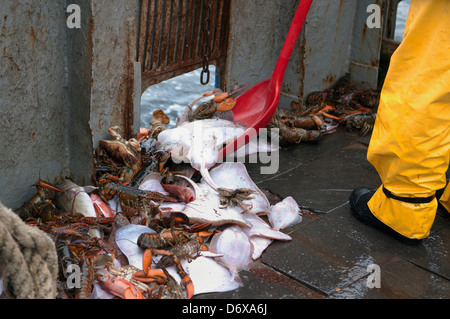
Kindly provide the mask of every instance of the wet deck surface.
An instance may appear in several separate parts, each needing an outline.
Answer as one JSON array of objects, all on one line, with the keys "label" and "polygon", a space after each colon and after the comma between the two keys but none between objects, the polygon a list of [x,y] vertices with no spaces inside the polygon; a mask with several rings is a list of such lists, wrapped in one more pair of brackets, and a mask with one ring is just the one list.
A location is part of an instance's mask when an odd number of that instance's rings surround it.
[{"label": "wet deck surface", "polygon": [[[278,172],[272,175],[260,175],[260,167],[270,164],[246,164],[251,177],[260,188],[282,197],[292,196],[300,206],[309,207],[313,212],[303,215],[303,222],[284,230],[294,239],[289,242],[273,242],[259,259],[246,270],[239,272],[244,285],[231,292],[199,295],[195,299],[335,299],[343,298],[372,299],[419,298],[429,299],[450,298],[450,259],[448,249],[450,241],[450,219],[437,215],[430,236],[417,246],[407,246],[379,231],[361,223],[351,215],[348,199],[353,189],[360,186],[376,188],[381,184],[378,175],[366,158],[367,147],[371,137],[361,137],[343,130],[326,136],[317,144],[303,144],[281,149],[280,154],[280,164]],[[381,288],[369,288],[367,282],[370,275],[367,268],[373,264],[380,266]]]}]

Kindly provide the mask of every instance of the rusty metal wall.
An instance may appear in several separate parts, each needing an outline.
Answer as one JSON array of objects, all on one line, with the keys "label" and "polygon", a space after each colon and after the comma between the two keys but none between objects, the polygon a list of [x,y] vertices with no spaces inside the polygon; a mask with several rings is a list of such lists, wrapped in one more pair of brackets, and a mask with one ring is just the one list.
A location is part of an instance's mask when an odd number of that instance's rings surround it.
[{"label": "rusty metal wall", "polygon": [[[89,123],[94,147],[98,145],[98,141],[110,137],[107,130],[110,126],[118,125],[125,137],[129,138],[138,131],[140,127],[135,127],[135,115],[139,110],[134,109],[135,105],[133,102],[135,77],[133,64],[136,60],[136,38],[137,20],[139,4],[139,0],[89,0],[92,13],[92,18],[87,28],[91,28],[92,58],[89,66],[91,75],[90,114]],[[77,0],[81,3],[86,0]]]},{"label": "rusty metal wall", "polygon": [[350,76],[353,83],[362,89],[371,88],[376,88],[378,83],[378,71],[380,54],[382,39],[382,29],[370,28],[366,24],[369,13],[366,12],[368,5],[375,4],[380,6],[382,16],[385,16],[387,1],[385,0],[361,0],[357,2],[355,12],[354,23],[354,27],[353,38],[351,49],[351,53]]},{"label": "rusty metal wall", "polygon": [[[78,184],[89,184],[93,169],[93,149],[100,139],[109,138],[108,127],[118,124],[128,135],[137,129],[133,126],[136,121],[133,99],[136,88],[134,74],[136,23],[139,0],[91,0],[35,1],[27,0],[11,1],[1,0],[0,5],[0,106],[0,202],[14,209],[36,193],[33,185],[39,177],[54,182],[69,176]],[[66,9],[69,4],[78,4],[81,9],[81,29],[68,29],[66,22],[68,16]]]},{"label": "rusty metal wall", "polygon": [[[353,39],[353,34],[361,32],[355,28],[355,18],[358,14],[356,8],[357,3],[361,0],[348,1],[333,1],[315,0],[307,18],[305,34],[305,53],[302,61],[305,66],[305,79],[302,85],[304,99],[311,92],[325,89],[336,83],[337,80],[349,72],[349,68],[352,60],[351,52]],[[359,15],[363,16],[365,14],[361,13]]]},{"label": "rusty metal wall", "polygon": [[[227,58],[227,64],[225,74],[221,75],[227,90],[237,85],[246,84],[253,85],[270,77],[275,66],[277,58],[282,46],[283,42],[299,0],[291,1],[253,0],[242,1],[240,0],[231,0],[232,3],[230,27],[230,34]],[[300,60],[301,39],[295,48],[291,59],[295,63],[289,63],[289,69],[295,68],[296,73],[300,75],[302,66],[294,61]]]},{"label": "rusty metal wall", "polygon": [[386,0],[384,6],[385,14],[383,14],[383,36],[384,38],[393,39],[395,34],[396,22],[397,13],[398,5],[402,0]]},{"label": "rusty metal wall", "polygon": [[[313,91],[326,89],[347,73],[351,73],[353,83],[362,87],[377,87],[377,70],[383,29],[367,29],[364,24],[369,15],[366,9],[369,4],[378,4],[383,8],[387,0],[353,0],[339,1],[315,0],[312,5],[302,32],[299,38],[287,68],[283,84],[280,105],[289,107],[290,101],[303,98]],[[232,6],[229,47],[227,57],[227,67],[224,75],[226,88],[232,87],[237,84],[255,84],[271,76],[284,40],[298,4],[299,0],[289,1],[251,0],[243,1],[232,0]]]},{"label": "rusty metal wall", "polygon": [[31,196],[35,191],[32,186],[40,176],[43,178],[69,175],[69,156],[67,128],[69,121],[67,109],[68,101],[67,91],[69,80],[66,73],[66,52],[67,48],[66,37],[65,10],[63,2],[17,1],[2,1],[0,5],[0,170],[0,199],[4,204],[13,208]]},{"label": "rusty metal wall", "polygon": [[[226,54],[230,5],[230,1],[214,0],[141,0],[140,15],[138,25],[138,35],[137,56],[142,68],[142,86],[143,90],[154,84],[201,67],[204,56],[204,45],[208,43],[208,55],[209,63],[217,65],[219,69],[224,67],[224,59]],[[205,31],[209,25],[209,40]]]}]

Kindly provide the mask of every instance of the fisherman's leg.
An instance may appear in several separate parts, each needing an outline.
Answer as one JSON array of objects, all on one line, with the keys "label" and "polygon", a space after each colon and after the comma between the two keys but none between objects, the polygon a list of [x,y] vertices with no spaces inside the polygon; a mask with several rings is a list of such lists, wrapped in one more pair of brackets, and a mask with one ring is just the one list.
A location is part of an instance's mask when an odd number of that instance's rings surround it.
[{"label": "fisherman's leg", "polygon": [[450,216],[450,183],[447,183],[447,185],[440,195],[437,194],[437,198],[442,209],[440,209],[445,211],[443,212],[445,216]]},{"label": "fisherman's leg", "polygon": [[377,117],[368,152],[368,158],[379,174],[383,184],[376,192],[369,195],[366,190],[355,191],[351,197],[350,203],[354,212],[358,209],[363,213],[364,201],[368,201],[367,206],[375,218],[372,225],[391,229],[404,238],[416,240],[427,237],[434,220],[437,206],[435,191],[446,186],[445,173],[448,168],[450,151],[450,94],[448,90],[450,83],[450,1],[435,1],[413,0],[403,41],[392,57],[391,62],[382,92]]}]

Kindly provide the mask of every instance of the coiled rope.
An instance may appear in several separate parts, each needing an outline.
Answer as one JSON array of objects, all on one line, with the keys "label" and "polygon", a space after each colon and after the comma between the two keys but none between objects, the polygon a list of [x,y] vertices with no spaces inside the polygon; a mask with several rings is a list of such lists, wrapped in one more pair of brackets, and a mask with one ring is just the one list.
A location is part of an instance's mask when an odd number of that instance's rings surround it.
[{"label": "coiled rope", "polygon": [[25,299],[52,299],[56,297],[56,280],[58,273],[58,262],[57,255],[54,243],[47,234],[35,227],[28,225],[24,222],[10,209],[6,207],[0,201],[0,267],[3,277],[3,288],[8,298]]}]

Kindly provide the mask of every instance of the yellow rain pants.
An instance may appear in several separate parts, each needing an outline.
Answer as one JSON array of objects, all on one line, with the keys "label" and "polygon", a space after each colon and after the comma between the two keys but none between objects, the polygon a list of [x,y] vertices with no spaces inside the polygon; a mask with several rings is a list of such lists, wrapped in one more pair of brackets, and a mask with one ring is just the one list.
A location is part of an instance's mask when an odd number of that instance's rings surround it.
[{"label": "yellow rain pants", "polygon": [[[436,190],[444,188],[446,184],[445,174],[449,166],[450,146],[450,0],[412,0],[403,41],[393,55],[383,88],[381,92],[380,103],[367,157],[378,173],[383,184],[376,192],[368,203],[371,212],[381,221],[402,235],[412,239],[421,239],[428,236],[435,217],[437,207]],[[450,211],[450,187],[447,187],[439,201]]]}]

